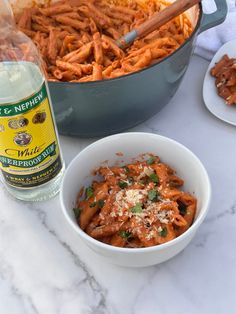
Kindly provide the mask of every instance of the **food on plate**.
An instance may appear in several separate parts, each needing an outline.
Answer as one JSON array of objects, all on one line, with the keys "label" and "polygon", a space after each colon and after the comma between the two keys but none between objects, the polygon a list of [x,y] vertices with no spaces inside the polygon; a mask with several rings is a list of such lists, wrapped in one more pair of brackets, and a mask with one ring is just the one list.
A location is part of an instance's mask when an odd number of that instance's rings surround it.
[{"label": "food on plate", "polygon": [[67,0],[43,6],[36,6],[24,10],[21,14],[16,16],[18,28],[31,38],[39,49],[43,58],[48,80],[53,81],[83,82],[114,78],[137,71],[159,61],[173,52],[189,37],[192,31],[192,24],[184,13],[164,25],[143,38],[136,40],[125,52],[118,47],[114,41],[142,23],[156,12],[161,10],[169,4],[164,1],[149,0],[145,3],[132,1],[125,2],[121,1],[87,0]]},{"label": "food on plate", "polygon": [[236,104],[236,58],[230,58],[226,53],[215,65],[211,70],[210,72],[212,76],[216,78],[215,83],[219,96],[221,96],[225,100],[227,105],[231,105]]},{"label": "food on plate", "polygon": [[77,221],[82,230],[92,237],[100,241],[114,246],[132,248],[139,248],[159,245],[174,239],[183,233],[190,227],[193,222],[195,214],[197,202],[196,198],[190,194],[180,189],[183,185],[184,181],[176,175],[174,170],[166,164],[162,163],[159,157],[149,154],[148,160],[137,160],[124,166],[117,166],[109,167],[108,165],[100,167],[95,173],[105,178],[99,182],[94,180],[90,186],[80,191],[74,210]]}]

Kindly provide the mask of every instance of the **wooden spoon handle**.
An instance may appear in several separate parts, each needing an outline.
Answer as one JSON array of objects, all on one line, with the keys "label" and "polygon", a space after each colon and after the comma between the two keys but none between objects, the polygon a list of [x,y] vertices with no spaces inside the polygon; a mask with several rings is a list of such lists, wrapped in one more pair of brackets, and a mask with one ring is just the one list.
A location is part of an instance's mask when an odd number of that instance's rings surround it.
[{"label": "wooden spoon handle", "polygon": [[179,15],[190,8],[191,7],[200,2],[200,0],[176,0],[173,4],[167,7],[163,10],[159,12],[157,12],[148,20],[142,24],[137,28],[136,27],[136,31],[139,37],[141,37],[153,31],[159,27],[163,25],[169,21],[173,18]]},{"label": "wooden spoon handle", "polygon": [[167,7],[163,10],[152,15],[153,16],[138,27],[117,40],[117,45],[122,49],[126,46],[131,43],[138,37],[142,37],[153,31],[159,27],[163,25],[172,19],[198,3],[202,1],[200,0],[176,0],[175,2]]}]

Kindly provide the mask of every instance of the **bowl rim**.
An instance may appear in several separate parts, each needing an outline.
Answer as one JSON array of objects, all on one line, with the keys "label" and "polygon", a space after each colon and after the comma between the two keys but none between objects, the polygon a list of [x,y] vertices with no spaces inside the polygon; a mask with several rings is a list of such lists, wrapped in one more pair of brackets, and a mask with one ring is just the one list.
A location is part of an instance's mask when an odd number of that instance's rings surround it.
[{"label": "bowl rim", "polygon": [[134,72],[129,73],[118,77],[112,78],[106,80],[102,80],[83,82],[72,82],[52,81],[48,81],[49,84],[58,85],[66,85],[70,86],[85,85],[89,87],[91,84],[91,86],[95,85],[104,84],[104,82],[112,82],[116,80],[121,80],[128,77],[134,76],[149,69],[154,67],[167,60],[178,52],[183,47],[188,44],[197,33],[199,29],[201,23],[203,11],[201,2],[197,4],[198,6],[198,11],[199,13],[197,22],[194,29],[191,34],[183,44],[182,44],[175,50],[170,54],[162,59],[158,62],[151,65],[147,67]]},{"label": "bowl rim", "polygon": [[[171,246],[174,246],[183,240],[187,238],[197,230],[202,223],[209,209],[211,198],[212,193],[210,180],[207,172],[204,166],[200,160],[192,151],[182,144],[168,137],[157,134],[150,133],[146,132],[127,132],[108,136],[94,142],[86,147],[77,154],[72,160],[66,170],[62,182],[60,193],[60,202],[63,213],[69,223],[76,232],[85,240],[95,246],[107,251],[119,252],[120,253],[131,254],[135,253],[137,254],[147,252],[160,251]],[[70,217],[65,206],[63,197],[65,188],[64,186],[68,170],[74,167],[74,165],[77,161],[80,156],[86,153],[92,147],[103,145],[106,141],[118,137],[135,136],[139,136],[141,135],[146,136],[150,136],[154,138],[164,140],[175,145],[179,147],[193,158],[201,171],[203,175],[206,182],[206,202],[202,206],[198,216],[191,226],[182,234],[174,239],[159,245],[141,248],[126,248],[113,246],[99,241],[95,239],[90,236],[80,228],[78,224],[73,221]]]}]

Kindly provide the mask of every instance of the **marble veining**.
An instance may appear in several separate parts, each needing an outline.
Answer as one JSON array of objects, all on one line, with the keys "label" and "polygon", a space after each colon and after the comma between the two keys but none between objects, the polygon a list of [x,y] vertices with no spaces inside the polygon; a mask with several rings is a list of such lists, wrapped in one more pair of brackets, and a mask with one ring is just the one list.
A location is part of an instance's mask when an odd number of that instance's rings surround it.
[{"label": "marble veining", "polygon": [[[22,208],[22,202],[12,200],[15,204],[14,209],[11,205],[2,211],[0,227],[1,240],[8,236],[8,240],[0,248],[1,255],[0,262],[0,267],[2,278],[11,282],[10,290],[14,296],[18,298],[24,305],[25,309],[29,310],[33,313],[42,313],[43,309],[39,297],[33,293],[31,295],[31,289],[37,286],[37,290],[43,297],[46,292],[48,293],[47,303],[52,309],[55,308],[55,313],[60,313],[60,304],[64,299],[67,304],[64,311],[69,311],[67,307],[72,308],[85,303],[80,313],[93,313],[96,308],[96,313],[111,313],[106,303],[106,290],[96,280],[87,267],[73,251],[69,245],[61,239],[56,230],[51,229],[47,222],[47,215],[45,211],[39,208],[37,204],[24,203]],[[16,257],[19,249],[24,252],[17,261]],[[29,240],[27,232],[33,232]],[[15,235],[19,232],[16,243],[14,240]],[[17,219],[15,230],[11,229]],[[55,205],[58,211],[59,204]],[[69,267],[70,271],[67,270],[65,266]],[[54,306],[55,298],[58,299]],[[29,245],[34,247],[29,249]]]},{"label": "marble veining", "polygon": [[[201,58],[194,56],[182,84],[170,103],[155,116],[132,130],[156,133],[173,138],[187,146],[201,159],[209,174],[212,185],[212,201],[208,215],[193,240],[186,249],[170,261],[156,266],[138,269],[124,268],[109,264],[85,246],[68,224],[62,213],[58,197],[44,203],[26,203],[12,199],[0,183],[0,314],[200,314],[236,314],[235,305],[236,275],[235,271],[236,253],[234,248],[236,219],[236,162],[235,142],[236,128],[226,124],[211,115],[206,109],[202,100],[202,84],[208,62]],[[67,165],[78,152],[96,139],[71,138],[61,136],[60,138],[65,160]]]}]

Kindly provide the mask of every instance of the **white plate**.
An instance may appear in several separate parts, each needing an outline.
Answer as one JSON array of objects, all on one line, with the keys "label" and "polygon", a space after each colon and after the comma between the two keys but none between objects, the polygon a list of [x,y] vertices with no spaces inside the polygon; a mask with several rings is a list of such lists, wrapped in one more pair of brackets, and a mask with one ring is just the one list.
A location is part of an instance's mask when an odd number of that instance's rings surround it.
[{"label": "white plate", "polygon": [[236,40],[232,40],[223,45],[217,52],[213,58],[210,64],[206,73],[203,85],[203,98],[206,106],[211,113],[220,119],[224,121],[233,125],[236,125],[236,106],[234,105],[230,106],[225,103],[225,100],[218,95],[217,90],[215,86],[215,78],[210,75],[210,69],[222,58],[224,54],[228,54],[228,56],[232,58],[236,58]]}]

